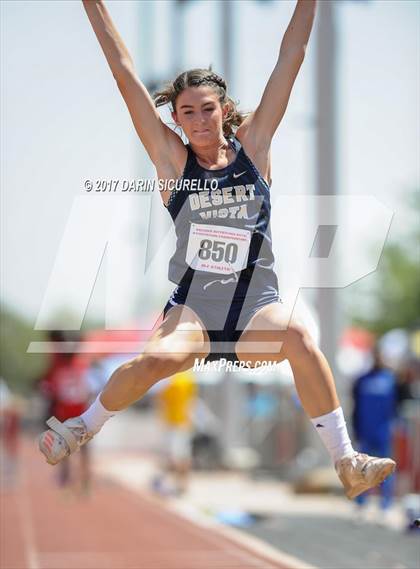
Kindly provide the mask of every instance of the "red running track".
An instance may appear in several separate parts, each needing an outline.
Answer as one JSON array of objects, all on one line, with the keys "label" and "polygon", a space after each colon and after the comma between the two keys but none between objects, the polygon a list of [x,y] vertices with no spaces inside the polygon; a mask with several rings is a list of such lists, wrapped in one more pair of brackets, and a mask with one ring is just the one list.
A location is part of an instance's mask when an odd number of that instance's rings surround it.
[{"label": "red running track", "polygon": [[0,569],[287,569],[286,565],[270,559],[261,554],[214,531],[198,526],[165,508],[158,502],[103,479],[95,480],[94,490],[90,498],[67,497],[57,487],[54,480],[54,468],[46,464],[36,449],[35,441],[26,440],[22,445],[20,460],[21,481],[16,487],[3,492],[1,496],[0,541],[1,548]]}]

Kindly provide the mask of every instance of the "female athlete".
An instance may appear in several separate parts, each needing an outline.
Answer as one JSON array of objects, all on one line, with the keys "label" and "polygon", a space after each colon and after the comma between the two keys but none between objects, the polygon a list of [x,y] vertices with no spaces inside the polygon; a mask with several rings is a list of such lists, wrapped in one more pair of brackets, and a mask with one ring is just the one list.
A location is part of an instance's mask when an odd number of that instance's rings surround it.
[{"label": "female athlete", "polygon": [[[303,61],[315,14],[316,0],[298,0],[291,20],[282,40],[278,60],[256,110],[244,117],[228,96],[225,80],[210,70],[194,69],[183,73],[152,98],[136,74],[132,60],[102,0],[83,0],[85,10],[129,111],[135,128],[163,183],[162,200],[174,222],[177,238],[176,251],[170,262],[169,277],[177,286],[165,308],[163,322],[154,332],[143,353],[116,370],[93,405],[79,417],[61,423],[53,416],[47,423],[49,429],[40,436],[40,449],[50,464],[56,464],[91,439],[108,419],[142,397],[153,384],[178,372],[191,368],[196,358],[239,360],[252,368],[258,360],[289,361],[302,405],[330,454],[348,497],[352,498],[383,481],[396,467],[392,459],[371,457],[353,450],[328,363],[303,326],[288,316],[279,298],[270,233],[270,146],[272,138],[284,115],[293,85]],[[162,121],[156,107],[170,104],[173,119],[189,141],[188,145]],[[170,190],[170,183],[175,181],[177,188]]]}]

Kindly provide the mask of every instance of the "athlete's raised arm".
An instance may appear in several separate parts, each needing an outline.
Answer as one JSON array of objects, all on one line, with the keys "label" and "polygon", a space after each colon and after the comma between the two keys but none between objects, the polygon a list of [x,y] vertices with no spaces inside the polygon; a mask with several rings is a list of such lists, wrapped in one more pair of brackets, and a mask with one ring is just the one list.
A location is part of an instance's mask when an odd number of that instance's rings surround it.
[{"label": "athlete's raised arm", "polygon": [[304,58],[306,46],[308,42],[314,19],[316,6],[316,0],[298,0],[291,20],[282,40],[279,56],[275,67],[266,86],[260,103],[256,110],[247,118],[238,130],[242,129],[246,132],[247,144],[257,150],[268,150],[273,136],[285,113],[293,85]]},{"label": "athlete's raised arm", "polygon": [[[144,85],[137,76],[132,58],[116,28],[105,5],[102,0],[82,0],[85,9],[93,29],[104,53],[115,80],[128,108],[135,128],[143,144],[151,159],[156,166],[164,164],[167,160],[181,165],[185,161],[186,151],[180,137],[164,124],[160,117],[152,99]],[[163,170],[171,171],[164,166]]]}]

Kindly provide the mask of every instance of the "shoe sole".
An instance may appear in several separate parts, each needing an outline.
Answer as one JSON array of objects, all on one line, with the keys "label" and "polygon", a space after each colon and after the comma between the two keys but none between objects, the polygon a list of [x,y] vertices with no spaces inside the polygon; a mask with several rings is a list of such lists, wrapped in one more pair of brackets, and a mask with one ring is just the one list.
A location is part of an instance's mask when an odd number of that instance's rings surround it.
[{"label": "shoe sole", "polygon": [[[51,448],[54,443],[53,438],[55,435],[52,430],[48,430],[40,435],[38,439],[38,445],[41,452],[45,457],[47,463],[54,466],[66,457],[64,456],[58,460],[52,460]],[[46,440],[49,436],[51,441],[48,447]],[[51,435],[48,434],[51,433]]]},{"label": "shoe sole", "polygon": [[40,435],[38,439],[38,445],[39,449],[44,456],[47,463],[51,465],[55,465],[56,463],[51,461],[48,449],[46,447],[44,441],[44,435]]},{"label": "shoe sole", "polygon": [[348,491],[346,495],[348,499],[352,499],[356,497],[369,489],[377,486],[382,483],[385,479],[395,471],[396,467],[396,463],[393,461],[390,463],[383,467],[377,474],[373,481],[369,483],[364,483],[357,485]]}]

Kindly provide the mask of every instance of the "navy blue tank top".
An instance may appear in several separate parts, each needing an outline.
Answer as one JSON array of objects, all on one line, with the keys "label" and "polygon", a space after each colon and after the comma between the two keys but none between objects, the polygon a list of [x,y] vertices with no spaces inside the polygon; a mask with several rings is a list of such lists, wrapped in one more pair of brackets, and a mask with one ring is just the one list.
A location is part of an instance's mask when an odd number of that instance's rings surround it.
[{"label": "navy blue tank top", "polygon": [[278,294],[278,284],[274,268],[274,260],[270,227],[270,187],[247,156],[236,136],[227,140],[236,153],[236,159],[224,169],[208,170],[200,166],[191,147],[187,145],[188,157],[182,177],[177,182],[177,189],[172,191],[167,208],[174,222],[177,241],[176,250],[169,263],[169,280],[181,286],[193,286],[193,294],[200,295],[210,298],[223,298],[227,294],[242,298],[264,294]]}]

